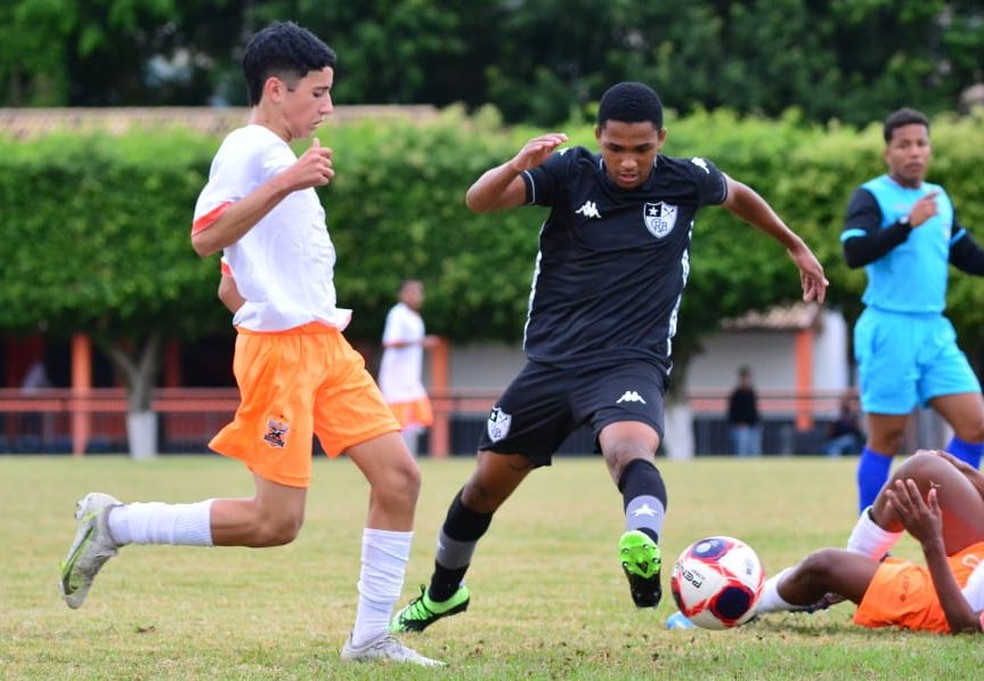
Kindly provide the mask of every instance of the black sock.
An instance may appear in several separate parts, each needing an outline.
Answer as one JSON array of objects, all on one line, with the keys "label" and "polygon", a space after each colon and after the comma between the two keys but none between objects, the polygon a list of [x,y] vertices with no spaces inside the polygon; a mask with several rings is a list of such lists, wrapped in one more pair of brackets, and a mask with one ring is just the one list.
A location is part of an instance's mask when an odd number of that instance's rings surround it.
[{"label": "black sock", "polygon": [[623,496],[623,508],[627,516],[627,528],[642,531],[658,543],[667,504],[667,494],[665,485],[657,468],[651,463],[643,459],[634,459],[625,468],[619,478],[618,487]]},{"label": "black sock", "polygon": [[472,557],[478,541],[484,534],[490,525],[493,515],[477,513],[467,508],[461,500],[461,490],[450,505],[442,530],[435,560],[435,565],[427,595],[433,601],[439,602],[447,600],[458,590],[470,565]]}]

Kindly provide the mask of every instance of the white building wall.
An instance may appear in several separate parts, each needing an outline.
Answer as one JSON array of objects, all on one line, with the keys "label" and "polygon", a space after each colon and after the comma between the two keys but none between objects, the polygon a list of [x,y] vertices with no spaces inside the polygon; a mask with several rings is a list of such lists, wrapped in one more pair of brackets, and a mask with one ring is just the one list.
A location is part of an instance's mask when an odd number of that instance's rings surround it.
[{"label": "white building wall", "polygon": [[[736,383],[738,368],[743,365],[751,367],[755,386],[761,390],[792,390],[796,388],[795,359],[795,331],[762,331],[719,332],[703,340],[704,352],[692,359],[687,372],[688,390],[713,390],[730,389]],[[825,311],[814,343],[813,366],[813,385],[816,390],[837,392],[849,386],[850,382],[848,358],[848,328],[843,316],[837,312]]]},{"label": "white building wall", "polygon": [[450,389],[455,390],[479,390],[502,391],[519,372],[525,363],[525,356],[520,347],[501,344],[471,344],[466,346],[452,346],[450,376]]}]

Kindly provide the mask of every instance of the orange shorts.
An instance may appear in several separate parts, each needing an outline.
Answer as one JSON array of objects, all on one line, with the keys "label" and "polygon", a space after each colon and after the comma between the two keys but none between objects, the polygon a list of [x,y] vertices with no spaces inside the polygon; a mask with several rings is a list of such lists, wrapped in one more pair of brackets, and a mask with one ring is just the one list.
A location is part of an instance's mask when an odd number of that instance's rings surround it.
[{"label": "orange shorts", "polygon": [[241,401],[233,420],[212,439],[209,446],[218,453],[242,460],[253,473],[267,480],[294,487],[306,487],[310,485],[313,437],[316,433],[328,457],[338,457],[346,448],[401,429],[366,368],[362,356],[352,348],[339,330],[315,322],[283,332],[260,333],[239,329],[235,347],[234,372],[241,394]]},{"label": "orange shorts", "polygon": [[425,397],[421,397],[413,401],[390,403],[390,407],[397,420],[404,429],[411,426],[426,427],[433,425],[433,416],[431,404],[429,398]]},{"label": "orange shorts", "polygon": [[[854,615],[854,622],[859,625],[869,627],[897,626],[908,630],[950,633],[950,628],[934,587],[928,567],[896,558],[887,558],[878,568]],[[964,587],[972,571],[984,558],[984,542],[979,542],[948,558],[948,562],[959,586]]]}]

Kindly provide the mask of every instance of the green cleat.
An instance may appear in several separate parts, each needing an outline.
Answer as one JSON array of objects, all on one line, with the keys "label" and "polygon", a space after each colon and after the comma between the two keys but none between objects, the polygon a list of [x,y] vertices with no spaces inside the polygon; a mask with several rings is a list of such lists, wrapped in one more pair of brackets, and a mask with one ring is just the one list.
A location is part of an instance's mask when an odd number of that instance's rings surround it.
[{"label": "green cleat", "polygon": [[420,632],[440,619],[467,610],[470,600],[470,594],[466,586],[462,585],[447,601],[435,602],[430,599],[424,586],[421,586],[421,595],[415,598],[394,616],[390,623],[389,630],[393,633]]},{"label": "green cleat", "polygon": [[660,602],[662,593],[660,584],[661,554],[659,547],[647,534],[638,530],[624,532],[619,541],[619,551],[622,569],[628,580],[633,601],[637,607],[656,607]]}]

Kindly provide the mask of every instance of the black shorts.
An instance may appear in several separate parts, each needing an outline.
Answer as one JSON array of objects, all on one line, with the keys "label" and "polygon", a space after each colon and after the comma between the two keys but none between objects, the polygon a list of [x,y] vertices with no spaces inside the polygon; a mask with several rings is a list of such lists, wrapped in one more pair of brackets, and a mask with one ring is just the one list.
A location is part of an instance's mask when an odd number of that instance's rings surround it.
[{"label": "black shorts", "polygon": [[668,379],[660,367],[648,360],[632,360],[609,366],[595,366],[583,370],[561,369],[529,360],[492,408],[478,450],[524,455],[538,466],[549,465],[553,454],[570,434],[586,422],[591,425],[597,448],[597,438],[604,427],[612,423],[627,421],[643,422],[654,428],[662,439],[664,432],[664,395]]}]

